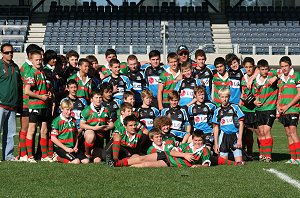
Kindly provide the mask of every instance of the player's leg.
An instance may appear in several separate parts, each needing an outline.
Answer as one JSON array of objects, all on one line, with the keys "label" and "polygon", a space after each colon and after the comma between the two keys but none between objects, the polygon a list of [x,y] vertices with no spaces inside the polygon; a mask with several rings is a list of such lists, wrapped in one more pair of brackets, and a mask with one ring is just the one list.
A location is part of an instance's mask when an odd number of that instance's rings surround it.
[{"label": "player's leg", "polygon": [[64,150],[65,149],[60,148],[56,148],[55,150],[57,155],[58,155],[56,161],[59,162],[67,164],[70,163],[75,164],[79,164],[80,162],[81,161],[77,158],[76,153],[69,153]]},{"label": "player's leg", "polygon": [[96,139],[95,132],[92,130],[86,130],[84,133],[84,139],[85,155],[90,158],[91,156],[91,150],[94,145],[95,137]]},{"label": "player's leg", "polygon": [[119,159],[119,155],[121,146],[121,138],[120,134],[114,133],[113,136],[113,140],[111,148],[112,148],[112,152],[113,160],[115,160],[115,161]]},{"label": "player's leg", "polygon": [[26,136],[26,149],[28,157],[28,161],[34,163],[36,163],[33,156],[33,138],[35,133],[37,120],[37,116],[35,112],[31,112],[29,115],[29,119],[28,130]]},{"label": "player's leg", "polygon": [[29,121],[29,113],[28,109],[23,109],[22,111],[22,115],[20,119],[21,124],[21,128],[19,134],[19,147],[18,145],[19,151],[19,160],[22,161],[27,161],[27,157],[26,146],[26,137],[28,129]]},{"label": "player's leg", "polygon": [[79,159],[82,164],[88,164],[89,162],[89,160],[85,155],[83,151],[78,150],[77,154],[76,152],[76,157]]},{"label": "player's leg", "polygon": [[143,162],[139,164],[130,165],[133,167],[141,167],[139,168],[146,167],[168,167],[168,165],[162,160],[158,160],[160,161],[145,162]]}]

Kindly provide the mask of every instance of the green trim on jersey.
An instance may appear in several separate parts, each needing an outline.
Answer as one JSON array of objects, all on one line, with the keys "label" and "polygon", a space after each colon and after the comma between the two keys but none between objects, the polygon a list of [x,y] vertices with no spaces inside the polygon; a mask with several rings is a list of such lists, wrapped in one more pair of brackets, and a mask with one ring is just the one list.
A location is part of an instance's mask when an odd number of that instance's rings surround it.
[{"label": "green trim on jersey", "polygon": [[74,79],[78,84],[78,87],[76,95],[79,98],[83,98],[88,102],[90,102],[90,96],[92,92],[92,79],[90,79],[87,75],[86,78],[86,82],[83,82],[81,77],[80,76],[79,72],[75,73],[77,74],[74,74],[68,78],[68,82],[70,79]]},{"label": "green trim on jersey", "polygon": [[164,104],[170,104],[169,100],[168,99],[168,94],[172,92],[175,88],[177,83],[173,75],[167,71],[165,71],[161,73],[159,77],[159,83],[163,84],[162,102]]},{"label": "green trim on jersey", "polygon": [[[248,80],[249,78],[247,74],[245,74],[242,79],[241,83],[241,87],[244,93],[241,97],[244,98],[246,98],[250,92],[250,91],[247,87]],[[241,105],[240,107],[243,112],[255,112],[255,109],[257,108],[252,109],[248,109],[248,108],[244,106],[244,103],[245,102],[241,101]],[[252,83],[251,92],[254,93],[254,87]]]},{"label": "green trim on jersey", "polygon": [[26,61],[21,67],[20,69],[20,73],[22,82],[22,88],[23,86],[22,92],[23,104],[22,108],[28,108],[29,96],[25,94],[25,88],[26,74],[28,71],[32,66]]},{"label": "green trim on jersey", "polygon": [[[219,73],[216,73],[213,77],[212,81],[213,87],[213,103],[218,107],[222,106],[221,105],[221,101],[219,97],[218,92],[221,88],[228,87],[228,89],[230,85],[230,81],[229,76],[225,79],[224,80],[221,78]],[[227,72],[226,72],[227,74],[229,73]]]}]

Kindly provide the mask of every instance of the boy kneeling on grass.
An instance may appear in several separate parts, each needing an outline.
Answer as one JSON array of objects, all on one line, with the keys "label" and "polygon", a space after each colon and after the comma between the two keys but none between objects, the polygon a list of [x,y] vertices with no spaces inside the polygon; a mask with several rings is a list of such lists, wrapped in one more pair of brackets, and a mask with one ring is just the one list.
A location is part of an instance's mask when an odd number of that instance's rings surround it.
[{"label": "boy kneeling on grass", "polygon": [[60,105],[61,114],[53,120],[52,125],[51,135],[51,139],[54,144],[55,151],[57,155],[55,161],[66,163],[78,164],[82,163],[86,164],[90,162],[83,152],[78,150],[78,144],[77,137],[78,135],[76,125],[76,119],[71,116],[73,105],[72,101],[68,99],[63,99]]}]

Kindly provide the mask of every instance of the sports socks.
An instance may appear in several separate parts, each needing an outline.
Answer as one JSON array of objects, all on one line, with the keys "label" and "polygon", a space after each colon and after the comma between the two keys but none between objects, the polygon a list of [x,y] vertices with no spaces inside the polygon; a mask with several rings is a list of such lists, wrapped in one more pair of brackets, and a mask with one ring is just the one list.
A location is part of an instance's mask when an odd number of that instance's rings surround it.
[{"label": "sports socks", "polygon": [[66,164],[70,162],[68,159],[62,158],[58,156],[57,157],[57,161],[63,163],[65,163]]},{"label": "sports socks", "polygon": [[26,148],[26,137],[27,133],[26,131],[22,131],[22,129],[19,133],[19,148],[18,146],[19,150],[19,156],[22,157],[26,155],[27,155]]},{"label": "sports socks", "polygon": [[260,140],[262,151],[263,156],[264,156],[268,158],[272,158],[271,153],[272,155],[273,139],[274,138],[267,138],[269,139]]},{"label": "sports socks", "polygon": [[85,141],[84,140],[85,150],[85,155],[90,157],[91,154],[90,153],[91,149],[94,145],[94,143],[89,143]]},{"label": "sports socks", "polygon": [[296,159],[300,159],[300,142],[296,142],[295,144],[294,142],[294,147],[295,151]]},{"label": "sports socks", "polygon": [[116,161],[114,166],[117,167],[129,166],[128,165],[128,158],[123,158],[125,159],[119,160]]},{"label": "sports socks", "polygon": [[114,140],[112,146],[113,158],[116,162],[117,161],[119,157],[120,145],[121,147],[120,143],[121,144],[119,140],[115,141],[117,140]]},{"label": "sports socks", "polygon": [[291,156],[291,159],[296,160],[297,159],[296,146],[297,143],[292,143],[294,144],[291,144],[287,147],[289,147],[289,151]]},{"label": "sports socks", "polygon": [[29,158],[33,157],[32,153],[33,141],[27,138],[26,139],[26,148],[28,156],[28,158]]},{"label": "sports socks", "polygon": [[51,137],[49,137],[48,140],[48,156],[52,157],[54,152],[53,149],[53,142],[51,141]]},{"label": "sports socks", "polygon": [[46,158],[48,156],[47,149],[47,142],[48,144],[47,138],[42,138],[41,136],[40,141],[40,143],[42,155],[42,158]]}]

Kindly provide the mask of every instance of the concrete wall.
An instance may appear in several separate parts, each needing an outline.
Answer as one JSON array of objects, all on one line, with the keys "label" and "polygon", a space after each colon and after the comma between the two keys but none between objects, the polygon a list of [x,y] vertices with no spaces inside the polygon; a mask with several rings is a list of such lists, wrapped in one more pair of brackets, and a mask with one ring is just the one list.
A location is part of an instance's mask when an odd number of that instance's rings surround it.
[{"label": "concrete wall", "polygon": [[1,5],[19,5],[19,0],[1,0]]},{"label": "concrete wall", "polygon": [[[269,64],[274,66],[279,64],[279,61],[282,56],[283,55],[240,55],[238,56],[242,59],[248,56],[253,57],[255,61],[256,62],[261,59],[266,59],[269,63]],[[26,54],[24,53],[15,53],[14,56],[14,61],[19,65],[23,64],[25,60],[26,56]],[[219,57],[220,56],[225,57],[225,54],[208,54],[206,63],[209,64],[213,64],[215,58]],[[289,57],[291,58],[293,65],[298,66],[300,66],[300,56],[298,55],[290,55]],[[104,64],[106,63],[105,56],[103,55],[96,55],[96,56],[98,60],[99,64]],[[137,55],[139,61],[148,61],[149,59],[147,55]],[[118,55],[118,57],[121,62],[126,61],[128,55]],[[85,57],[87,55],[81,55],[81,57]]]}]

